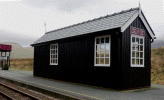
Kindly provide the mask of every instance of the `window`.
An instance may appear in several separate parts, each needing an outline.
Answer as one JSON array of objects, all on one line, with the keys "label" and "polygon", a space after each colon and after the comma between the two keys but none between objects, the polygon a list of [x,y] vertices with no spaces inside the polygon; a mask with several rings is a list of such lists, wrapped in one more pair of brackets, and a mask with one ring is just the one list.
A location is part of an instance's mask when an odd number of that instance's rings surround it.
[{"label": "window", "polygon": [[58,65],[58,44],[53,44],[51,45],[50,46],[50,65]]},{"label": "window", "polygon": [[144,37],[143,36],[131,35],[131,66],[134,67],[144,67]]},{"label": "window", "polygon": [[95,40],[95,61],[94,59],[95,63],[95,66],[110,66],[110,39],[111,41],[110,36],[102,36],[100,37],[96,37]]}]

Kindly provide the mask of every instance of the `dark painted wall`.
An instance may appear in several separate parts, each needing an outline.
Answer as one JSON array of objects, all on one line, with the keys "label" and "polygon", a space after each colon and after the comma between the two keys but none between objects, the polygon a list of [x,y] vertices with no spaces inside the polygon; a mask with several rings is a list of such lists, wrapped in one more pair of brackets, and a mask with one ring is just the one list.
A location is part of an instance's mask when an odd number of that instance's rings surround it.
[{"label": "dark painted wall", "polygon": [[[50,42],[45,44],[46,45],[36,46],[34,48],[34,75],[37,76],[50,78],[67,81],[92,85],[104,87],[113,88],[117,89],[118,87],[118,83],[119,83],[121,79],[119,79],[120,77],[121,70],[118,69],[121,67],[118,67],[120,59],[119,53],[117,53],[120,49],[120,42],[119,44],[121,38],[120,36],[116,34],[117,29],[113,30],[107,31],[104,31],[75,37]],[[108,35],[109,33],[111,36],[111,66],[109,67],[94,67],[94,53],[95,37],[98,36],[104,35]],[[54,65],[50,65],[50,44],[56,43],[57,42],[58,44],[58,50],[59,55],[58,62],[58,66]]]},{"label": "dark painted wall", "polygon": [[[140,87],[145,86],[150,86],[150,80],[151,64],[151,42],[150,38],[151,39],[148,33],[148,32],[145,27],[140,18],[138,17],[125,31],[122,35],[123,35],[122,38],[122,79],[121,86],[122,84],[121,88],[123,89],[128,88]],[[146,31],[145,42],[145,52],[144,56],[145,56],[144,62],[145,67],[131,67],[131,58],[130,60],[131,54],[130,52],[131,46],[130,40],[131,42],[130,26],[131,26],[143,29]]]},{"label": "dark painted wall", "polygon": [[[147,31],[140,19],[141,18],[137,18],[123,33],[119,32],[120,30],[121,29],[116,29],[103,31],[90,34],[83,35],[54,41],[44,43],[44,45],[36,46],[34,48],[34,75],[37,76],[44,77],[73,82],[104,87],[118,89],[134,88],[135,87],[150,86],[150,82],[151,60],[151,49],[150,36],[149,36]],[[130,30],[130,26],[141,28],[146,30],[145,43],[145,67],[131,67],[130,60],[130,43],[131,39]],[[103,35],[107,35],[110,34],[111,36],[111,66],[109,67],[94,67],[94,49],[95,37]],[[50,44],[55,44],[53,43],[58,43],[58,50],[59,55],[58,64],[57,66],[53,65],[50,65]]]}]

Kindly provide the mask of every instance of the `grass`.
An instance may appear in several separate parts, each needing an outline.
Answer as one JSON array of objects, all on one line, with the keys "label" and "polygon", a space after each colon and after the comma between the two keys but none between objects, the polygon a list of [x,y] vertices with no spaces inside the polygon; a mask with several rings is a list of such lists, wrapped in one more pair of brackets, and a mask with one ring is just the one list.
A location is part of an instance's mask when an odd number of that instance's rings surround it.
[{"label": "grass", "polygon": [[155,84],[160,84],[164,85],[164,47],[162,48],[153,49],[151,53],[151,82]]},{"label": "grass", "polygon": [[11,59],[10,62],[10,67],[11,69],[24,70],[29,71],[33,71],[33,58],[27,58],[25,59]]}]

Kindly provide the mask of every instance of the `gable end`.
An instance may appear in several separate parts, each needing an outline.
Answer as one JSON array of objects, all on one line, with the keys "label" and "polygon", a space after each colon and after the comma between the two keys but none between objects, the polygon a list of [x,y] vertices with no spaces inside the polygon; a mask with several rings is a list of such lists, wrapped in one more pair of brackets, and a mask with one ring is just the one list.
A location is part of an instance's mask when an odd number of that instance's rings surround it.
[{"label": "gable end", "polygon": [[143,13],[141,11],[141,15],[138,10],[125,24],[121,27],[121,32],[124,32],[133,21],[139,16],[144,25],[148,31],[152,39],[154,39],[155,35],[149,24],[146,19]]}]

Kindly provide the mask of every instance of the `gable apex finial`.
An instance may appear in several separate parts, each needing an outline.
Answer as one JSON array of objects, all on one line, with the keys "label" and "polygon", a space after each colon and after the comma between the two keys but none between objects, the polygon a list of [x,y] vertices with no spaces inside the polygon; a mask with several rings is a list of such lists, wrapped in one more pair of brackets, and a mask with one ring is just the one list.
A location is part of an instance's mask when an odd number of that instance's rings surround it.
[{"label": "gable apex finial", "polygon": [[141,5],[139,1],[139,15],[141,15]]}]

